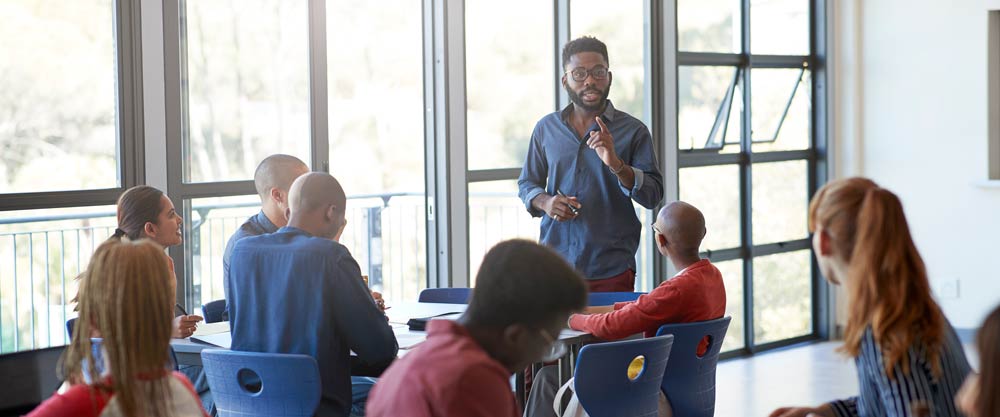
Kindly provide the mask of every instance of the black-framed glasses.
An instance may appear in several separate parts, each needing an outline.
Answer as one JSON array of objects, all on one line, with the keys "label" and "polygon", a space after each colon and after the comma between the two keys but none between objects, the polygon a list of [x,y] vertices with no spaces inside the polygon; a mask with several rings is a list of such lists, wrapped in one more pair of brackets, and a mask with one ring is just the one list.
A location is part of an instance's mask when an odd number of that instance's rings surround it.
[{"label": "black-framed glasses", "polygon": [[654,223],[653,223],[650,225],[653,231],[657,234],[664,234],[656,227],[658,226]]},{"label": "black-framed glasses", "polygon": [[608,68],[602,66],[598,66],[589,70],[580,66],[566,73],[570,74],[573,80],[579,82],[585,81],[589,76],[593,76],[594,79],[601,80],[607,79],[608,75],[610,72]]}]

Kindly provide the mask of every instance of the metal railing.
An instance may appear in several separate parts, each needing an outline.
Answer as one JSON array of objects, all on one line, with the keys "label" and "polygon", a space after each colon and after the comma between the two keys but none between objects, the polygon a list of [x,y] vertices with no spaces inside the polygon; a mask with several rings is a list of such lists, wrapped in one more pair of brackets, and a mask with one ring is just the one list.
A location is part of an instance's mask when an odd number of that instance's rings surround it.
[{"label": "metal railing", "polygon": [[[113,233],[116,223],[115,212],[62,213],[55,215],[0,219],[0,354],[68,343],[65,327],[66,320],[75,317],[71,301],[77,293],[76,277],[84,270],[94,250]],[[382,291],[389,303],[404,300],[415,300],[426,284],[426,199],[422,193],[395,193],[351,196],[347,217],[349,222],[340,241],[351,251],[374,290]],[[222,286],[222,256],[230,236],[249,217],[258,212],[259,204],[248,203],[192,205],[186,219],[185,254],[190,260],[189,279],[193,286],[191,303],[196,306],[224,297]],[[470,274],[474,276],[482,255],[496,242],[515,237],[537,239],[539,221],[530,217],[517,197],[504,193],[475,193],[470,195],[470,246]],[[644,236],[637,258],[639,262],[639,277],[647,277],[651,249]],[[648,223],[648,211],[636,210],[644,224]],[[649,279],[642,279],[640,289],[648,291]]]}]

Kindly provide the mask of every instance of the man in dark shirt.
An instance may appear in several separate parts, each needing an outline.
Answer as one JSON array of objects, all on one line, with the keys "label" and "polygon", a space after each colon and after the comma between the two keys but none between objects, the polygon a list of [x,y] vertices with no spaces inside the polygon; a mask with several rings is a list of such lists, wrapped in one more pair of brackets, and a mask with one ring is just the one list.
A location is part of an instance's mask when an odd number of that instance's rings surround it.
[{"label": "man in dark shirt", "polygon": [[339,183],[329,174],[316,172],[303,175],[293,183],[289,192],[289,212],[288,225],[271,234],[245,238],[237,242],[232,255],[230,270],[233,281],[228,289],[233,350],[307,354],[317,359],[322,383],[322,397],[317,416],[348,416],[352,405],[350,371],[352,350],[364,365],[383,369],[396,357],[398,348],[393,332],[362,280],[359,266],[346,248],[338,242],[346,224],[345,211],[346,197]]}]

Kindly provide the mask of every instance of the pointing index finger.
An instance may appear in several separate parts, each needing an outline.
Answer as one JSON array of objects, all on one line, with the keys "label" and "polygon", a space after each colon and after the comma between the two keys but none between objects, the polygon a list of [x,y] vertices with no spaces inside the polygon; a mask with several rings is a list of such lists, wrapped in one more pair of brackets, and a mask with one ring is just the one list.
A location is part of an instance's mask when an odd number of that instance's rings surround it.
[{"label": "pointing index finger", "polygon": [[610,133],[607,127],[599,115],[595,119],[600,127],[602,133]]}]

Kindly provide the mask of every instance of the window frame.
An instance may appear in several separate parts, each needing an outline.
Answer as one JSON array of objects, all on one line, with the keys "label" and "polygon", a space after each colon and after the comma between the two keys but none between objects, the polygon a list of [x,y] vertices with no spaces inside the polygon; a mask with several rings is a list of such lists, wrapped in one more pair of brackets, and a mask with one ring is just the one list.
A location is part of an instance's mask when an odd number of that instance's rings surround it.
[{"label": "window frame", "polygon": [[[743,356],[806,341],[829,338],[829,288],[820,275],[813,255],[810,265],[811,303],[812,307],[810,333],[797,337],[759,344],[755,341],[753,262],[755,258],[812,249],[810,236],[787,241],[764,244],[753,244],[752,192],[754,164],[789,161],[807,161],[806,191],[810,197],[828,178],[828,150],[827,101],[828,67],[826,18],[830,6],[826,0],[809,0],[810,20],[810,54],[802,56],[792,55],[754,55],[750,48],[751,0],[740,0],[741,18],[740,22],[741,50],[737,53],[712,53],[676,51],[677,66],[723,66],[735,68],[742,88],[741,99],[744,111],[740,135],[740,149],[738,153],[722,154],[713,149],[677,150],[677,167],[684,168],[726,165],[738,165],[740,172],[740,206],[741,242],[739,247],[705,251],[701,254],[714,262],[741,260],[743,265],[743,286],[744,344],[743,348],[723,353],[723,357]],[[812,104],[810,146],[804,150],[753,152],[753,143],[763,143],[747,134],[752,130],[752,90],[751,73],[753,69],[797,69],[810,71]],[[668,0],[675,9],[679,0]],[[676,141],[669,147],[678,148]],[[795,97],[792,91],[789,102]]]}]

